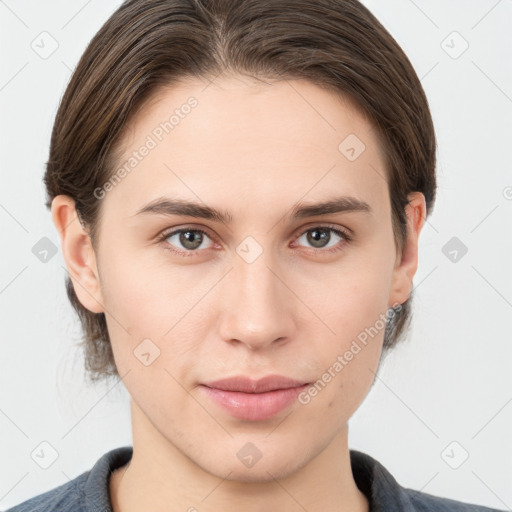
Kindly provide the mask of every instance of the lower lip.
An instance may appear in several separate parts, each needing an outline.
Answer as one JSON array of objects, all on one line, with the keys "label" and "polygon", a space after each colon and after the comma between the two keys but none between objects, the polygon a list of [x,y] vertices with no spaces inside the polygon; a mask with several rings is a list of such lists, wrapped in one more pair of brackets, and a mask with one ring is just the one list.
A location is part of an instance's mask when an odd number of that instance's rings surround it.
[{"label": "lower lip", "polygon": [[296,400],[298,395],[310,385],[306,385],[294,388],[282,389],[261,393],[248,393],[222,390],[201,385],[200,388],[217,404],[233,416],[244,420],[255,421],[261,421],[271,418],[289,406]]}]

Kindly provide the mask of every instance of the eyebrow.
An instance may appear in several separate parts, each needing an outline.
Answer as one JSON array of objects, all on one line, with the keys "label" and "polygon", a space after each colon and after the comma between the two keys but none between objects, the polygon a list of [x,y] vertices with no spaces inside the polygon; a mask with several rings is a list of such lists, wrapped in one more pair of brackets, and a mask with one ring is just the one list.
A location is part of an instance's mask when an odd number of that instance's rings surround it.
[{"label": "eyebrow", "polygon": [[[186,200],[161,197],[154,200],[148,203],[138,210],[134,215],[138,215],[150,213],[165,215],[177,215],[201,218],[226,224],[230,224],[233,220],[233,216],[228,211],[215,208]],[[373,213],[369,204],[354,197],[348,196],[341,196],[323,202],[312,204],[298,203],[287,216],[293,219],[300,219],[328,214],[344,212],[364,212],[369,214]]]}]

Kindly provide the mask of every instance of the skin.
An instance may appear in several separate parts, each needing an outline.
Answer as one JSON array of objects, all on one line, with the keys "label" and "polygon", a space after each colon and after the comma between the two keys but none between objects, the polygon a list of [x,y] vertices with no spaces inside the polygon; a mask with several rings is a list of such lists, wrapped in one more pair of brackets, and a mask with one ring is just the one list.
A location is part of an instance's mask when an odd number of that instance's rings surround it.
[{"label": "skin", "polygon": [[[374,324],[387,309],[408,299],[418,260],[418,239],[426,214],[424,195],[412,192],[407,206],[408,236],[402,255],[396,252],[391,221],[391,208],[382,149],[372,125],[352,104],[305,80],[264,83],[237,76],[224,76],[208,86],[197,78],[161,90],[131,123],[122,140],[120,165],[170,113],[193,95],[199,103],[139,164],[103,198],[98,248],[94,249],[76,217],[73,200],[63,195],[53,199],[51,216],[60,234],[63,254],[79,300],[89,311],[105,312],[117,368],[130,395],[134,451],[131,463],[113,473],[109,486],[114,511],[158,510],[251,511],[368,511],[368,502],[353,480],[348,449],[348,421],[370,390],[382,351],[383,329],[306,405],[297,402],[268,421],[243,421],[218,408],[200,389],[199,383],[240,374],[256,378],[275,373],[314,383],[345,352],[360,332]],[[134,215],[143,205],[160,196],[178,197],[229,211],[233,218],[229,225],[206,219],[156,214]],[[373,212],[340,212],[294,220],[287,216],[297,202],[315,203],[345,194],[367,202]],[[171,253],[165,245],[187,252],[178,234],[159,243],[159,233],[184,227],[208,232],[192,257]],[[347,134],[355,134],[367,146],[357,159],[350,162],[337,148]],[[327,225],[352,232],[351,242],[327,230],[326,248],[308,239],[309,230]],[[142,364],[132,351],[147,337],[159,348],[160,354],[149,366]],[[235,251],[248,235],[254,238],[264,252],[250,264]],[[261,452],[261,460],[247,468],[236,454],[249,441]],[[326,250],[335,246],[342,248],[337,253]]]}]

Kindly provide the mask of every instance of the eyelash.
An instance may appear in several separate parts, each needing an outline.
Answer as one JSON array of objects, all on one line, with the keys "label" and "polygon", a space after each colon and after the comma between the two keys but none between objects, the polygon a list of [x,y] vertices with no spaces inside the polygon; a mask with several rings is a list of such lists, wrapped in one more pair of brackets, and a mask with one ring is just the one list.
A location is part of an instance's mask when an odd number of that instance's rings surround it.
[{"label": "eyelash", "polygon": [[[298,238],[307,233],[316,229],[328,230],[343,238],[345,242],[341,242],[341,247],[338,243],[335,247],[326,249],[320,249],[310,248],[315,252],[325,252],[334,253],[343,250],[346,244],[350,243],[352,240],[351,235],[349,235],[347,231],[338,227],[334,227],[327,225],[318,225],[305,230],[299,234],[296,238]],[[184,227],[176,230],[166,231],[158,237],[157,242],[162,243],[166,241],[166,239],[176,234],[189,231],[203,234],[212,239],[207,232],[201,229],[189,227],[191,228]],[[189,257],[197,255],[202,250],[180,250],[176,249],[168,243],[164,243],[164,249],[184,257]]]}]

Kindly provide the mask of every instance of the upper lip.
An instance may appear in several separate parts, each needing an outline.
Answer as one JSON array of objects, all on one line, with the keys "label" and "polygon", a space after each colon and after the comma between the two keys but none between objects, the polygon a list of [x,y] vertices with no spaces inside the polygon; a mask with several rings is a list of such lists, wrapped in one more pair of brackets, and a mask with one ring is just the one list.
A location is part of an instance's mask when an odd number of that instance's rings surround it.
[{"label": "upper lip", "polygon": [[269,375],[256,380],[243,376],[236,376],[209,382],[203,383],[205,386],[227,391],[235,391],[249,393],[261,393],[281,389],[295,388],[309,383],[307,382],[293,379],[278,375]]}]

